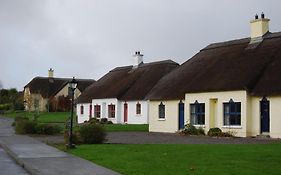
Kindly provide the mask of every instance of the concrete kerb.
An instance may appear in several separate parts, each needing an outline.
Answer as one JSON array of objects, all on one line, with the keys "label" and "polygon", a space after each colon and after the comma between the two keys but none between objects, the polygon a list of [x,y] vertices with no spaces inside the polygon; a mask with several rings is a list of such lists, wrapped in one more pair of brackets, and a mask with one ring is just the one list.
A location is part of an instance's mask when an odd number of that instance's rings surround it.
[{"label": "concrete kerb", "polygon": [[4,144],[0,142],[0,145],[11,158],[23,168],[30,174],[33,175],[39,175],[39,173],[37,171],[25,164],[24,163],[21,159],[17,157],[15,153],[12,152],[9,148],[9,147]]}]

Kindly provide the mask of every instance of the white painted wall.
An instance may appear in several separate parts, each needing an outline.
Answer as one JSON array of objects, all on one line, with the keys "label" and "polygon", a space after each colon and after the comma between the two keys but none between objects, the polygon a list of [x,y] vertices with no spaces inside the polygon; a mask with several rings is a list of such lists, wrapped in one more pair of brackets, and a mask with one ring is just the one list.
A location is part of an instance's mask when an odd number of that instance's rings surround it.
[{"label": "white painted wall", "polygon": [[[147,124],[148,122],[148,102],[146,101],[127,101],[128,109],[128,119],[127,123],[130,124]],[[121,120],[121,123],[125,123],[124,120],[124,106],[125,102],[123,101],[119,104],[121,104],[121,112],[120,116]],[[141,114],[136,114],[136,104],[139,103],[141,104]]]},{"label": "white painted wall", "polygon": [[159,119],[159,118],[158,108],[161,101],[149,101],[149,131],[152,132],[168,132],[172,133],[178,131],[179,115],[178,107],[180,100],[171,100],[167,101],[162,101],[162,102],[165,106],[165,119]]},{"label": "white painted wall", "polygon": [[[76,113],[76,114],[78,118],[78,123],[84,123],[84,122],[89,120],[90,116],[90,103],[79,103],[81,104],[77,104]],[[84,111],[82,115],[81,112],[81,106],[85,107],[84,108]]]},{"label": "white painted wall", "polygon": [[[121,123],[121,117],[120,119],[121,109],[121,102],[120,102],[115,98],[110,98],[108,99],[93,99],[92,101],[93,111],[92,109],[93,115],[91,116],[94,116],[94,105],[100,105],[101,107],[101,118],[106,118],[114,123]],[[115,105],[115,118],[108,118],[108,105],[109,105],[111,104]]]}]

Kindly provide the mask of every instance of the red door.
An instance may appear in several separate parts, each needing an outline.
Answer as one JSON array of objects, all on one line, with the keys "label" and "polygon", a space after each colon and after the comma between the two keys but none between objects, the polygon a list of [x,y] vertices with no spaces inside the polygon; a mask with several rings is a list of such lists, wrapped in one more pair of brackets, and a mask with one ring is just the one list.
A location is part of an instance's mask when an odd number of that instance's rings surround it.
[{"label": "red door", "polygon": [[126,123],[128,119],[128,107],[127,103],[124,103],[124,123]]}]

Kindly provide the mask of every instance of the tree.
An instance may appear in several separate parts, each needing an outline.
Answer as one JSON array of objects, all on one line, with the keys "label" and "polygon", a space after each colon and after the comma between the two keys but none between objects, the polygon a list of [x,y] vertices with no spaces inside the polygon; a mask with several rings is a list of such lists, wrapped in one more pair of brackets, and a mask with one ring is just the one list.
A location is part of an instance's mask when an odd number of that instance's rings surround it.
[{"label": "tree", "polygon": [[3,87],[3,85],[0,79],[0,89],[4,88]]}]

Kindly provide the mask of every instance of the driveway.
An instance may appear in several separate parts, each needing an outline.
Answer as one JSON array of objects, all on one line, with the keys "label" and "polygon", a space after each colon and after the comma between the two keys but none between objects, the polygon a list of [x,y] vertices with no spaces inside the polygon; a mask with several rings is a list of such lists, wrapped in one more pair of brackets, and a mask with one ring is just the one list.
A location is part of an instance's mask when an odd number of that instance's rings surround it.
[{"label": "driveway", "polygon": [[[257,138],[236,138],[238,137],[232,138],[213,137],[203,136],[185,136],[177,134],[167,133],[159,133],[139,132],[107,132],[107,139],[106,143],[113,144],[264,144],[276,142],[280,142],[281,140],[279,139]],[[42,141],[49,143],[64,143],[63,136],[32,136]]]}]

